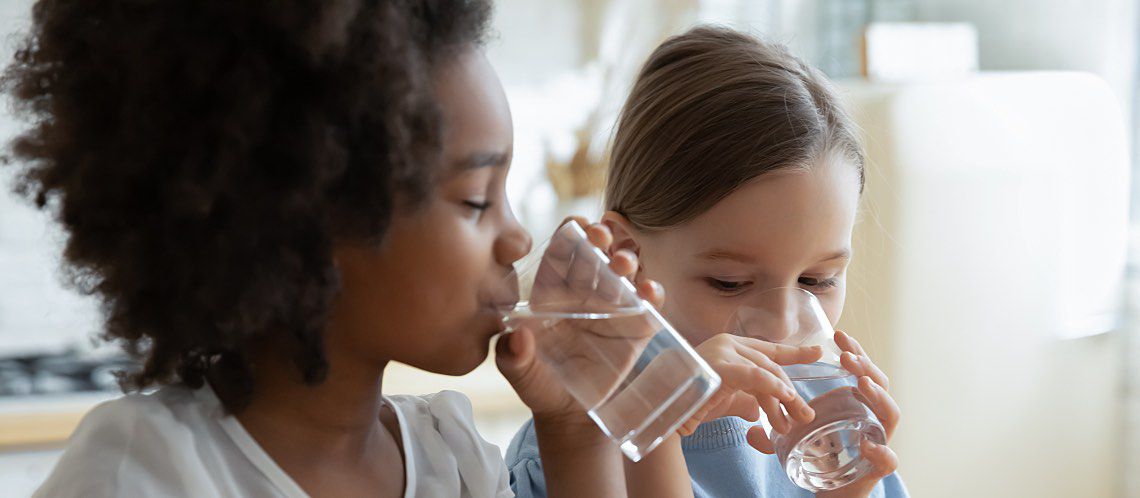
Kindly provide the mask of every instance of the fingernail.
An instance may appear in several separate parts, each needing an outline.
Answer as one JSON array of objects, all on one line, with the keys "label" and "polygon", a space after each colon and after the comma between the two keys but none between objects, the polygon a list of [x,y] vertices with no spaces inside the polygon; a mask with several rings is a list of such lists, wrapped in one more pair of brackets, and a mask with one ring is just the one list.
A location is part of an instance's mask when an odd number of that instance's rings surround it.
[{"label": "fingernail", "polygon": [[844,352],[844,355],[848,357],[849,361],[856,363],[856,364],[861,363],[859,357],[856,355],[852,353],[848,352]]},{"label": "fingernail", "polygon": [[867,388],[873,391],[877,391],[877,386],[869,376],[860,376],[860,382],[861,386],[867,386]]}]

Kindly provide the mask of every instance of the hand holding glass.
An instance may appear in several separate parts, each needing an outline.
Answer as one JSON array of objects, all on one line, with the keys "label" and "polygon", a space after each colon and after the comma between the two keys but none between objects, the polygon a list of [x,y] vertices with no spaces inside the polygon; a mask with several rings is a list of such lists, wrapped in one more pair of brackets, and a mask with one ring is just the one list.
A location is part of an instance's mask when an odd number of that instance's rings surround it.
[{"label": "hand holding glass", "polygon": [[790,479],[802,488],[815,492],[837,489],[858,480],[871,469],[871,464],[860,455],[860,443],[864,438],[878,444],[886,444],[886,435],[883,427],[873,414],[866,399],[857,391],[857,378],[842,367],[839,360],[841,351],[834,341],[835,331],[816,297],[808,291],[797,288],[782,288],[766,291],[738,311],[733,321],[734,333],[775,343],[793,346],[822,346],[823,357],[815,363],[783,366],[796,390],[816,412],[815,420],[806,424],[795,424],[785,433],[775,432],[764,417],[764,429],[775,446],[776,454]]},{"label": "hand holding glass", "polygon": [[633,461],[638,461],[687,419],[718,389],[721,380],[649,303],[639,298],[633,284],[611,271],[606,255],[590,243],[584,231],[573,221],[560,227],[544,248],[517,263],[510,283],[518,285],[520,302],[505,313],[508,331],[529,328],[534,334],[539,359],[544,362],[608,437]]}]

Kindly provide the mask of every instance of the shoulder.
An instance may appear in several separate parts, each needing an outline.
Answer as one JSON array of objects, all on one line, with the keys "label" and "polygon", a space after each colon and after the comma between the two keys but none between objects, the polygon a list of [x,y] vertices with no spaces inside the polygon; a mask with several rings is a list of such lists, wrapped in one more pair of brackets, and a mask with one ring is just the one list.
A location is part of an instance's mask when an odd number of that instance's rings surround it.
[{"label": "shoulder", "polygon": [[446,411],[456,411],[472,413],[472,406],[468,397],[460,392],[448,390],[444,390],[433,394],[415,395],[388,395],[384,397],[389,401],[404,407],[415,407]]},{"label": "shoulder", "polygon": [[97,453],[104,457],[122,457],[157,446],[167,446],[178,443],[178,439],[192,436],[201,419],[190,412],[198,411],[198,402],[192,391],[184,388],[165,388],[151,394],[132,394],[98,405],[85,415],[69,440],[66,453],[80,454]]},{"label": "shoulder", "polygon": [[435,394],[417,396],[397,395],[384,397],[399,415],[406,456],[413,460],[417,494],[432,495],[459,493],[457,486],[474,491],[473,496],[510,496],[507,472],[499,448],[483,439],[476,428],[471,402],[464,394],[453,391],[443,391]]},{"label": "shoulder", "polygon": [[546,497],[545,477],[542,468],[535,429],[533,419],[529,419],[519,430],[511,441],[506,454],[506,461],[510,474],[511,487],[518,497],[526,498],[533,497]]},{"label": "shoulder", "polygon": [[99,496],[120,495],[139,481],[151,481],[149,471],[158,474],[166,471],[164,463],[174,460],[176,454],[190,450],[193,445],[188,443],[195,437],[198,418],[187,413],[195,410],[197,402],[193,392],[183,388],[166,388],[152,394],[145,395],[131,394],[96,406],[84,417],[70,438],[63,454],[36,496]]},{"label": "shoulder", "polygon": [[454,391],[442,391],[437,393],[425,395],[391,395],[385,397],[393,407],[409,425],[411,429],[420,429],[426,426],[435,429],[442,429],[440,423],[446,423],[467,432],[477,433],[475,425],[472,405],[469,399],[461,393]]},{"label": "shoulder", "polygon": [[537,437],[534,426],[534,419],[528,419],[520,428],[512,439],[506,453],[506,460],[509,467],[528,460],[539,460],[539,455]]}]

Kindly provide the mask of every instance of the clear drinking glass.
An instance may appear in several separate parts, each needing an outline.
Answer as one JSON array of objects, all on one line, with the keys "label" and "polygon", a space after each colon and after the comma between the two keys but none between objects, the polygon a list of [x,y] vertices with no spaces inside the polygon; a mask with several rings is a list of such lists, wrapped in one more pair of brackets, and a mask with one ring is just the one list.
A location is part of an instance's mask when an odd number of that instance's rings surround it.
[{"label": "clear drinking glass", "polygon": [[860,444],[863,439],[870,439],[873,443],[886,444],[885,430],[870,409],[865,398],[857,390],[857,378],[840,365],[839,359],[842,352],[834,341],[834,329],[818,300],[811,292],[798,288],[778,288],[761,293],[750,305],[739,310],[734,319],[735,333],[771,342],[793,346],[822,346],[823,357],[815,363],[782,367],[796,390],[815,411],[816,415],[813,421],[807,424],[794,423],[786,434],[777,433],[763,416],[763,427],[776,448],[776,454],[790,479],[799,486],[813,492],[837,489],[857,480],[871,470],[871,463],[861,457]]},{"label": "clear drinking glass", "polygon": [[572,222],[561,226],[544,248],[517,263],[509,283],[518,284],[520,301],[504,315],[508,333],[526,327],[534,333],[539,359],[548,365],[563,385],[629,459],[638,461],[690,417],[720,386],[720,379],[650,304],[639,298],[633,284],[611,271],[608,257],[590,243],[581,227]]}]

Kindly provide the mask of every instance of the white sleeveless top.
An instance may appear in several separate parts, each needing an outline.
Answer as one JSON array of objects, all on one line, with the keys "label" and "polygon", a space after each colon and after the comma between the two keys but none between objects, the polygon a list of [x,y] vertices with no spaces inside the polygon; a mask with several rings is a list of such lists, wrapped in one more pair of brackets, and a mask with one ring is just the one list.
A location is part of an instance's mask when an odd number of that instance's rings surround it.
[{"label": "white sleeveless top", "polygon": [[[196,390],[180,387],[167,387],[147,395],[130,395],[98,405],[81,421],[59,462],[34,496],[47,498],[110,497],[308,497],[305,493],[265,452],[234,417],[225,415],[220,402],[209,386]],[[481,438],[474,427],[471,403],[461,392],[445,391],[427,396],[396,395],[383,397],[397,415],[405,457],[406,497],[513,497],[508,481],[508,473],[498,448]]]}]

